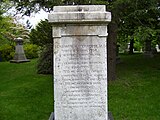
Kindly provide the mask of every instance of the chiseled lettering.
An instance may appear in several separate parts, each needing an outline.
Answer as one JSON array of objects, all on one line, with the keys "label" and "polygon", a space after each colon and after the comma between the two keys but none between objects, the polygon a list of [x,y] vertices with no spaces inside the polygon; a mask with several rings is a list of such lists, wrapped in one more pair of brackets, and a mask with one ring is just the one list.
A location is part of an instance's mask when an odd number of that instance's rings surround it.
[{"label": "chiseled lettering", "polygon": [[[96,89],[97,84],[99,86],[104,83],[101,82],[108,80],[105,73],[105,70],[96,68],[93,69],[93,66],[103,66],[105,63],[105,61],[100,60],[97,58],[101,57],[100,49],[101,49],[107,46],[105,45],[100,44],[97,44],[93,45],[56,45],[57,48],[61,48],[60,56],[61,58],[55,60],[58,60],[62,63],[60,65],[61,71],[62,85],[66,85],[64,86],[66,87],[65,94],[62,96],[65,97],[69,100],[66,104],[66,102],[63,103],[63,107],[101,107],[104,103],[103,101],[98,103],[93,103],[92,99],[94,98],[92,97],[98,97],[101,95],[100,94],[96,92],[100,91]],[[60,59],[67,59],[63,61],[60,61]],[[95,57],[96,61],[91,60]]]}]

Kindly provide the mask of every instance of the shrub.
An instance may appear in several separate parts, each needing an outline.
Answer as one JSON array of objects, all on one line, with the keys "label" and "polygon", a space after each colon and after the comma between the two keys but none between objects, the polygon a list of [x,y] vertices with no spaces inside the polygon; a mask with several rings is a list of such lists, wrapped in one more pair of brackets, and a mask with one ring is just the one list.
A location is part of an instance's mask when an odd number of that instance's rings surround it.
[{"label": "shrub", "polygon": [[42,21],[39,23],[38,24],[35,29],[32,29],[30,35],[29,35],[31,43],[35,44],[42,47],[43,48],[44,48],[41,54],[38,62],[37,71],[40,74],[52,74],[53,72],[53,65],[52,67],[53,62],[52,60],[53,50],[52,45],[53,45],[52,41],[53,43],[52,34],[52,28],[48,21],[49,20],[44,20],[46,21]]},{"label": "shrub", "polygon": [[8,44],[4,44],[3,46],[0,46],[0,52],[2,61],[7,61],[13,59],[14,53],[15,49],[14,51],[14,46],[12,46]]},{"label": "shrub", "polygon": [[25,44],[24,47],[25,54],[28,59],[38,58],[39,47],[37,45],[33,44]]},{"label": "shrub", "polygon": [[53,45],[51,44],[47,44],[49,45],[46,45],[42,53],[41,54],[41,55],[38,61],[37,69],[37,73],[42,74],[52,74],[53,72]]}]

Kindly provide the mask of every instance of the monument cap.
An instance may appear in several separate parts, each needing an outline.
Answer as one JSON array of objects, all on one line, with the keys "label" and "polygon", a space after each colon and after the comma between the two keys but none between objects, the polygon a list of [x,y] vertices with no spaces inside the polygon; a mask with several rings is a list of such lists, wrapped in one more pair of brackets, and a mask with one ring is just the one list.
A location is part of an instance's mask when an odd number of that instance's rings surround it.
[{"label": "monument cap", "polygon": [[111,13],[106,11],[106,6],[104,5],[80,5],[76,6],[55,6],[53,11],[54,12],[48,15],[49,21],[49,22],[54,23],[85,23],[106,23],[108,24],[111,20]]}]

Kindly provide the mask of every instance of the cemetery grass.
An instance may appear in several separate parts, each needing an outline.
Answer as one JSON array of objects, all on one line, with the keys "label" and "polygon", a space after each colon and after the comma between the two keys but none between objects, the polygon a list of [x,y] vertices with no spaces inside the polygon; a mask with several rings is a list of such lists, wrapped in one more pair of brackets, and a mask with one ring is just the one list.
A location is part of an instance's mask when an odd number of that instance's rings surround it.
[{"label": "cemetery grass", "polygon": [[110,81],[109,84],[109,109],[112,113],[115,120],[160,120],[160,55],[158,55],[153,58],[146,58],[141,54],[136,54],[134,55],[121,55],[121,57],[122,63],[118,64],[117,67],[117,77],[116,81]]},{"label": "cemetery grass", "polygon": [[[112,113],[115,120],[160,120],[160,103],[159,105],[160,97],[160,55],[153,58],[145,58],[140,54],[133,55],[121,55],[122,63],[118,64],[117,69],[117,81],[109,81],[109,109]],[[52,75],[42,75],[36,74],[36,60],[32,60],[31,62],[20,64],[15,64],[7,62],[0,62],[0,120],[47,120],[49,117],[51,111],[53,111],[53,104]]]},{"label": "cemetery grass", "polygon": [[50,75],[41,75],[36,73],[36,61],[38,60],[31,60],[31,62],[19,64],[12,63],[6,62],[0,62],[0,120],[46,120],[49,118],[50,114],[53,110],[53,96],[52,91],[53,93],[52,86],[52,76]]}]

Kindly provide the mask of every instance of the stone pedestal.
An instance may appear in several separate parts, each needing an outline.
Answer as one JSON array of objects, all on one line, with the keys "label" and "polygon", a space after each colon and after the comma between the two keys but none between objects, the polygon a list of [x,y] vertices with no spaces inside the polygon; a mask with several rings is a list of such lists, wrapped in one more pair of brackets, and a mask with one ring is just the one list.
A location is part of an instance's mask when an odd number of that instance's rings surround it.
[{"label": "stone pedestal", "polygon": [[[108,111],[107,88],[107,37],[108,35],[107,30],[107,26],[111,19],[111,13],[104,10],[106,10],[105,6],[101,5],[93,5],[89,6],[55,6],[53,14],[49,14],[49,21],[52,25],[53,32],[54,52],[54,114],[55,120],[108,120]],[[54,117],[50,117],[51,119]]]},{"label": "stone pedestal", "polygon": [[[108,112],[108,120],[114,120],[113,117],[112,113],[110,112]],[[55,120],[54,117],[54,113],[52,112],[48,120]]]},{"label": "stone pedestal", "polygon": [[15,50],[15,54],[13,60],[9,61],[12,63],[19,63],[24,62],[28,62],[30,61],[26,58],[23,47],[23,39],[21,38],[17,38],[16,40],[15,38],[16,45]]}]

